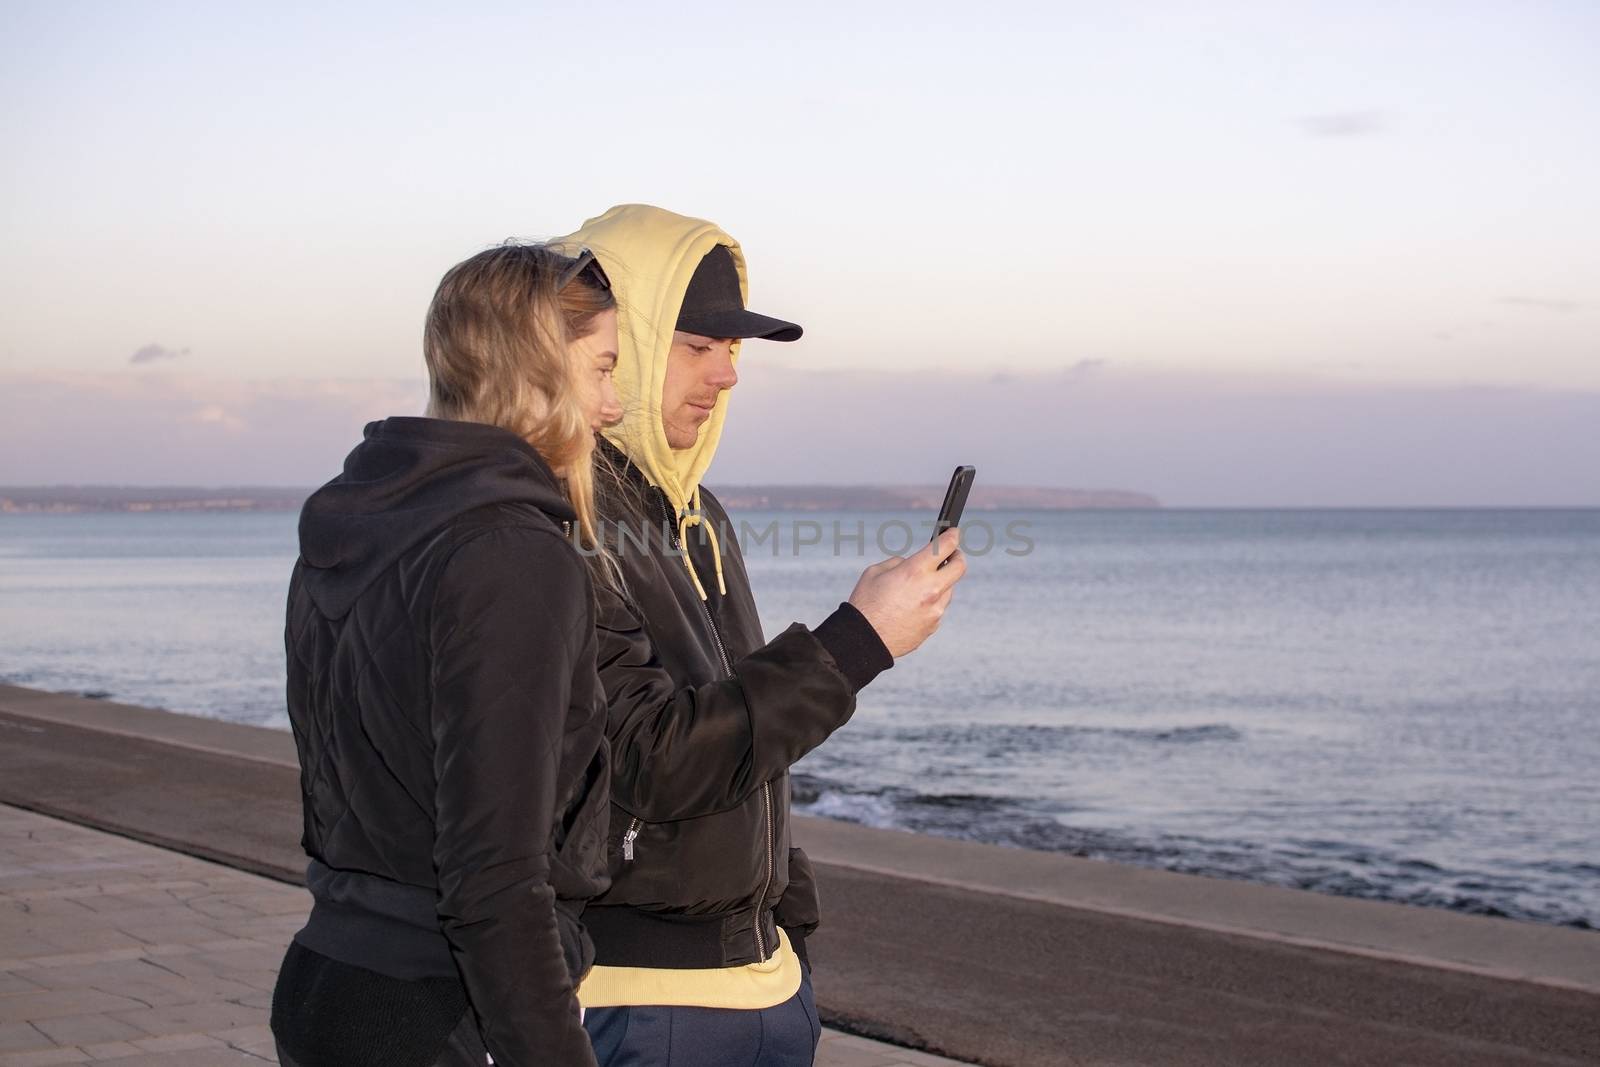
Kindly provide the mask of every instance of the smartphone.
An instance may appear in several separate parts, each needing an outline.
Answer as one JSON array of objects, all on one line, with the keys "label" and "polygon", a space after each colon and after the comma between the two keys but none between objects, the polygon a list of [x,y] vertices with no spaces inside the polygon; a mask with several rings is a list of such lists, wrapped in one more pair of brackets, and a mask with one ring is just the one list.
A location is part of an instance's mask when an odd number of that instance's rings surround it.
[{"label": "smartphone", "polygon": [[[957,467],[952,476],[930,540],[936,540],[941,533],[948,529],[959,525],[976,472],[975,466],[963,465]],[[940,567],[948,563],[948,559],[940,563]]]}]

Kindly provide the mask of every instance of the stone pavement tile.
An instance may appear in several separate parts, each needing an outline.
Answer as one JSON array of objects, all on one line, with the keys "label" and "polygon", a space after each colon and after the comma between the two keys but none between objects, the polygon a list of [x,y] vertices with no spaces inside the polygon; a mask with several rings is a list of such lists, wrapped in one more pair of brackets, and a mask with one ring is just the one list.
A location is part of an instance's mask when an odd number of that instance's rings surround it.
[{"label": "stone pavement tile", "polygon": [[[260,916],[296,915],[303,920],[311,905],[310,893],[303,890],[282,891],[285,887],[277,887],[267,892],[246,885],[218,895],[218,901],[251,911]],[[192,899],[189,904],[194,907],[198,902]]]},{"label": "stone pavement tile", "polygon": [[829,1041],[824,1034],[824,1039],[819,1046],[816,1061],[819,1067],[895,1067],[896,1061],[884,1052],[844,1044],[838,1041]]},{"label": "stone pavement tile", "polygon": [[205,1031],[229,1029],[261,1022],[261,1008],[227,1001],[215,1001],[158,1008],[115,1012],[114,1018],[135,1027],[152,1036],[179,1034],[191,1034]]},{"label": "stone pavement tile", "polygon": [[918,1051],[905,1049],[841,1032],[825,1029],[817,1058],[818,1067],[963,1067],[962,1062]]},{"label": "stone pavement tile", "polygon": [[[286,947],[291,939],[305,924],[310,908],[309,901],[304,908],[292,915],[274,916],[245,920],[211,920],[209,924],[223,936],[249,940],[281,948]],[[126,931],[138,937],[141,932],[135,929]]]},{"label": "stone pavement tile", "polygon": [[143,960],[137,957],[106,961],[62,964],[54,966],[25,968],[15,973],[40,988],[57,990],[99,986],[109,982],[140,981],[151,975],[160,973]]},{"label": "stone pavement tile", "polygon": [[144,889],[136,892],[103,892],[80,898],[73,898],[71,902],[98,913],[119,912],[132,912],[153,909],[162,909],[179,905],[173,898],[163,891]]},{"label": "stone pavement tile", "polygon": [[134,1001],[92,990],[47,990],[34,993],[22,993],[0,998],[0,1023],[26,1021],[35,1023],[49,1019],[104,1012],[115,1012],[139,1007]]},{"label": "stone pavement tile", "polygon": [[255,1054],[267,1059],[276,1059],[276,1048],[269,1026],[264,1023],[236,1028],[228,1030],[211,1032],[207,1035],[224,1042],[231,1048]]},{"label": "stone pavement tile", "polygon": [[83,1015],[34,1020],[33,1025],[57,1045],[63,1047],[122,1040],[146,1036],[143,1032],[108,1015],[98,1014]]},{"label": "stone pavement tile", "polygon": [[923,1052],[905,1049],[897,1049],[894,1053],[896,1064],[906,1065],[906,1067],[955,1067],[961,1062],[955,1060]]},{"label": "stone pavement tile", "polygon": [[151,1007],[174,1006],[183,1003],[196,1003],[218,1000],[231,1000],[250,995],[258,990],[255,986],[239,981],[231,976],[215,975],[187,978],[166,971],[153,961],[145,961],[148,973],[142,980],[123,990],[100,984],[94,986],[109,992],[119,992],[131,998],[147,1001]]},{"label": "stone pavement tile", "polygon": [[143,1006],[150,1009],[174,1008],[227,1000],[237,995],[244,995],[255,992],[251,988],[232,983],[225,986],[213,983],[194,982],[180,979],[173,981],[156,981],[128,984],[105,985],[97,987],[106,990],[113,990],[131,999],[140,1001]]},{"label": "stone pavement tile", "polygon": [[116,929],[142,944],[149,946],[160,946],[169,950],[176,945],[185,945],[195,941],[227,940],[238,936],[237,932],[197,923],[192,916],[189,922],[173,921],[160,924],[143,924],[119,916],[116,920]]},{"label": "stone pavement tile", "polygon": [[0,1067],[46,1067],[50,1065],[87,1062],[89,1058],[87,1054],[76,1048],[58,1048],[11,1054],[0,1054]]},{"label": "stone pavement tile", "polygon": [[197,917],[184,901],[177,900],[163,893],[163,903],[147,902],[139,906],[122,909],[102,909],[105,921],[124,929],[197,923]]},{"label": "stone pavement tile", "polygon": [[89,884],[59,885],[48,889],[27,891],[14,894],[15,898],[26,901],[41,899],[78,899],[105,894],[110,895],[159,891],[168,894],[173,901],[183,899],[172,895],[182,890],[205,891],[205,887],[196,882],[165,880],[153,875],[148,876],[138,871],[125,871],[120,873],[118,880],[96,880]]},{"label": "stone pavement tile", "polygon": [[200,953],[226,952],[236,949],[252,949],[261,947],[261,943],[250,939],[226,937],[214,940],[201,940],[168,949],[160,946],[146,947],[142,954],[153,957],[180,956],[190,956]]},{"label": "stone pavement tile", "polygon": [[[141,944],[138,940],[102,923],[88,923],[83,917],[59,915],[38,917],[28,923],[26,935],[52,947],[56,953],[67,953],[137,947]],[[15,951],[8,944],[8,951]]]},{"label": "stone pavement tile", "polygon": [[35,991],[41,987],[14,971],[0,971],[0,997],[21,992],[28,992]]},{"label": "stone pavement tile", "polygon": [[[221,954],[191,953],[151,955],[142,960],[149,977],[160,975],[190,983],[208,983],[222,982],[222,988],[239,990],[232,980],[232,973],[250,973],[262,969],[262,961],[255,956],[235,956],[230,952]],[[260,950],[271,962],[265,965],[275,970],[283,956],[282,951]]]},{"label": "stone pavement tile", "polygon": [[27,1022],[0,1023],[0,1054],[4,1054],[48,1048],[53,1044],[45,1035]]},{"label": "stone pavement tile", "polygon": [[256,1008],[264,1019],[270,1014],[273,993],[268,989],[267,991],[254,991],[236,998],[230,998],[232,1002],[242,1006]]},{"label": "stone pavement tile", "polygon": [[217,891],[215,887],[207,884],[203,881],[197,879],[178,882],[166,883],[163,887],[176,901],[183,902],[209,895]]},{"label": "stone pavement tile", "polygon": [[119,1067],[263,1067],[263,1063],[276,1063],[275,1059],[265,1060],[260,1056],[250,1052],[221,1046],[220,1047],[142,1055],[109,1061]]},{"label": "stone pavement tile", "polygon": [[286,946],[273,946],[257,943],[248,948],[239,948],[216,952],[206,951],[189,958],[190,962],[211,968],[213,974],[224,975],[234,972],[275,968],[281,964]]},{"label": "stone pavement tile", "polygon": [[72,833],[73,825],[62,822],[52,822],[48,823],[7,825],[5,836],[22,838],[44,842],[77,840],[76,836]]},{"label": "stone pavement tile", "polygon": [[35,955],[25,960],[11,962],[8,967],[7,961],[0,961],[0,969],[8,969],[28,972],[81,964],[94,964],[137,959],[154,951],[150,946],[98,951]]},{"label": "stone pavement tile", "polygon": [[213,920],[247,918],[259,917],[261,913],[253,909],[240,904],[221,895],[215,895],[204,897],[197,897],[187,902],[189,907],[201,915]]},{"label": "stone pavement tile", "polygon": [[[226,977],[226,981],[247,987],[251,991],[258,993],[264,992],[270,995],[276,984],[277,972],[275,968],[271,970],[230,972]],[[242,999],[249,994],[241,992],[237,998],[230,996],[230,999]]]},{"label": "stone pavement tile", "polygon": [[40,861],[28,864],[23,881],[27,881],[29,876],[49,878],[51,884],[59,884],[68,875],[75,883],[97,882],[109,876],[114,876],[125,870],[127,865],[117,861],[114,856],[101,859],[78,857],[62,852],[57,857],[42,857]]},{"label": "stone pavement tile", "polygon": [[103,1043],[89,1044],[80,1046],[81,1050],[89,1056],[92,1061],[109,1060],[146,1054],[141,1049],[129,1042],[117,1041]]},{"label": "stone pavement tile", "polygon": [[77,898],[57,896],[39,896],[33,899],[12,896],[13,908],[0,914],[0,922],[13,921],[25,923],[38,919],[65,915],[81,919],[94,913],[83,901]]},{"label": "stone pavement tile", "polygon": [[56,880],[37,872],[30,867],[8,866],[0,869],[0,891],[8,894],[55,887],[60,883]]},{"label": "stone pavement tile", "polygon": [[226,1048],[225,1044],[202,1033],[178,1033],[135,1040],[131,1042],[146,1052],[161,1053],[169,1053],[200,1049],[212,1050]]},{"label": "stone pavement tile", "polygon": [[0,942],[0,949],[11,955],[0,959],[0,970],[16,970],[24,958],[29,958],[46,953],[53,953],[59,951],[55,946],[21,932],[7,932]]}]

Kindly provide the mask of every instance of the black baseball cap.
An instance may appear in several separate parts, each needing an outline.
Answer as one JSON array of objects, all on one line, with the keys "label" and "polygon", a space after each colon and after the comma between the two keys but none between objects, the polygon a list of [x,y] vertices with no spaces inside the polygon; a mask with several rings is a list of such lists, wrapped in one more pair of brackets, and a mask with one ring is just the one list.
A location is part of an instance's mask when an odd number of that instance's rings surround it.
[{"label": "black baseball cap", "polygon": [[688,285],[675,328],[680,331],[716,338],[755,338],[786,342],[798,340],[804,332],[799,325],[749,311],[744,308],[737,270],[730,248],[719,244],[703,257]]}]

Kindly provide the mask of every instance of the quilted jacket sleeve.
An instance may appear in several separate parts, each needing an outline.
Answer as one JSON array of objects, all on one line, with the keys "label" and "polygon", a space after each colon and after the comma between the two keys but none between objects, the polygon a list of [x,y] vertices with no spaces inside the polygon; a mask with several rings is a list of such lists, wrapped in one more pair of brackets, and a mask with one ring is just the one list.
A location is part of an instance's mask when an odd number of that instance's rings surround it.
[{"label": "quilted jacket sleeve", "polygon": [[435,748],[436,826],[434,857],[439,886],[438,915],[496,1065],[594,1064],[562,950],[550,876],[558,762],[574,675],[592,623],[589,579],[576,553],[553,532],[510,525],[481,532],[455,550],[438,581],[429,633],[433,660],[431,729]]},{"label": "quilted jacket sleeve", "polygon": [[867,621],[847,604],[814,631],[796,623],[767,644],[734,663],[732,677],[701,686],[679,686],[656,657],[647,631],[626,596],[604,587],[599,592],[598,663],[609,709],[607,733],[612,745],[614,801],[623,809],[647,822],[664,822],[730,810],[824,741],[853,715],[856,691],[893,662]]}]

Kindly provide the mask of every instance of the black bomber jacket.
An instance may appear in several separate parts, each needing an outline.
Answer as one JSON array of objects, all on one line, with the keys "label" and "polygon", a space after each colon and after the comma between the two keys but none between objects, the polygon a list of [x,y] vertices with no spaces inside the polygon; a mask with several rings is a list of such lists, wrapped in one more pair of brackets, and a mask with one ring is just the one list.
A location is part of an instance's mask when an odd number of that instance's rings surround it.
[{"label": "black bomber jacket", "polygon": [[[810,861],[790,843],[789,767],[851,718],[858,691],[894,662],[869,622],[846,603],[813,630],[796,623],[769,642],[765,641],[734,528],[717,499],[702,487],[703,520],[716,527],[727,594],[717,591],[713,550],[702,526],[689,526],[686,546],[665,495],[609,443],[601,443],[599,461],[613,470],[597,477],[603,533],[616,565],[617,581],[599,584],[598,665],[608,704],[607,734],[612,748],[612,811],[608,850],[613,886],[584,913],[600,965],[714,969],[769,959],[781,924],[800,953],[821,916]],[[703,582],[708,598],[702,601],[681,556],[686,550]]]}]

